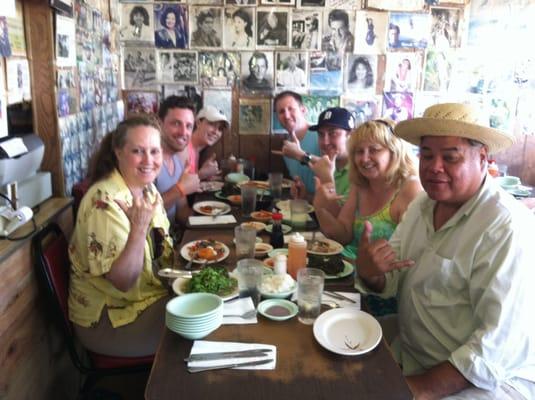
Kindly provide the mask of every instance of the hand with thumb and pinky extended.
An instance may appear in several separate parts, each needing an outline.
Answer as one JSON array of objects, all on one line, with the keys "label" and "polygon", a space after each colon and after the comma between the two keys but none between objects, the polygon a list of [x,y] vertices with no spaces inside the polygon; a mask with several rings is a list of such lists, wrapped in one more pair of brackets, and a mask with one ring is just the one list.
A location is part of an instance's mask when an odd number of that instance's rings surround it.
[{"label": "hand with thumb and pinky extended", "polygon": [[372,288],[377,291],[382,291],[385,283],[385,273],[414,265],[414,261],[410,260],[406,260],[398,261],[396,254],[387,240],[383,239],[372,241],[373,226],[369,221],[365,221],[363,230],[360,239],[358,249],[358,276],[362,279]]}]

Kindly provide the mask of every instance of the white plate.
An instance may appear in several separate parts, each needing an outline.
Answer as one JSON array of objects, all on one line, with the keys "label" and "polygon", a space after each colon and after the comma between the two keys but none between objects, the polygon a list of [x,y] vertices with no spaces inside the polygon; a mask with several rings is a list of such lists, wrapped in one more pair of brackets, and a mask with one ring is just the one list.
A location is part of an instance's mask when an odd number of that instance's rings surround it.
[{"label": "white plate", "polygon": [[[329,351],[343,355],[358,355],[366,353],[374,349],[378,344],[382,337],[382,330],[378,321],[369,314],[354,308],[339,308],[327,311],[320,315],[314,323],[313,330],[314,335],[319,344]],[[347,346],[346,342],[353,346],[359,345],[354,349]]]},{"label": "white plate", "polygon": [[340,253],[344,250],[343,245],[333,240],[325,238],[321,238],[323,239],[316,239],[315,242],[324,242],[328,243],[329,247],[328,251],[324,252],[309,250],[308,248],[309,244],[307,242],[307,252],[311,254],[328,256],[329,255],[335,255]]},{"label": "white plate", "polygon": [[[203,202],[198,202],[193,205],[193,209],[198,213],[204,215],[211,216],[215,214],[220,215],[226,214],[231,211],[231,207],[226,203],[215,201],[201,201]],[[209,211],[201,209],[204,207],[210,207],[213,208]]]},{"label": "white plate", "polygon": [[[192,278],[190,277],[179,277],[173,281],[172,287],[175,294],[180,295],[186,294],[185,290],[185,286],[187,282]],[[224,296],[220,296],[224,302],[225,301],[236,297],[239,295],[239,289],[237,284],[236,287],[234,291],[228,295]]]},{"label": "white plate", "polygon": [[237,186],[241,188],[242,185],[252,186],[256,187],[257,191],[257,195],[263,192],[265,193],[269,192],[270,186],[268,181],[250,180],[251,181],[237,183]]},{"label": "white plate", "polygon": [[[283,233],[284,234],[285,234],[289,233],[292,229],[292,227],[288,225],[284,224],[281,224],[281,229]],[[268,224],[265,229],[268,233],[272,233],[273,224],[272,226],[272,224]]]},{"label": "white plate", "polygon": [[[289,213],[290,211],[290,200],[284,200],[280,201],[275,204],[277,208],[284,212]],[[310,213],[314,211],[314,207],[310,204],[308,204],[308,211],[306,212]]]},{"label": "white plate", "polygon": [[256,243],[255,246],[255,254],[254,252],[255,257],[262,257],[266,256],[269,252],[273,250],[273,246],[267,243]]},{"label": "white plate", "polygon": [[346,277],[350,275],[354,272],[354,266],[346,260],[342,260],[344,265],[344,269],[342,271],[335,275],[325,275],[325,279],[336,279]]},{"label": "white plate", "polygon": [[253,227],[258,233],[266,228],[266,224],[263,223],[258,221],[248,221],[240,224],[242,226],[248,226]]},{"label": "white plate", "polygon": [[223,182],[217,181],[202,181],[204,182],[200,182],[200,187],[202,191],[214,192],[217,191],[221,190],[224,184]]},{"label": "white plate", "polygon": [[[217,244],[221,246],[223,252],[220,257],[213,260],[207,261],[206,264],[210,264],[218,262],[223,260],[229,256],[230,252],[229,248],[225,244],[221,242],[216,241]],[[201,240],[195,240],[184,245],[180,251],[180,255],[186,260],[190,262],[191,258],[189,254],[189,249]],[[206,260],[202,259],[196,259],[192,261],[195,263],[204,264]]]}]

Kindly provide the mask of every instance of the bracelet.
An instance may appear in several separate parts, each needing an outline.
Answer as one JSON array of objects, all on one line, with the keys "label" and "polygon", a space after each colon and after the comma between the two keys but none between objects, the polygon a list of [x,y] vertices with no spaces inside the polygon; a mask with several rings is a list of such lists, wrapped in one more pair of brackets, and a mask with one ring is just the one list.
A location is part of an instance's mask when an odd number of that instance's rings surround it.
[{"label": "bracelet", "polygon": [[186,197],[186,194],[184,189],[181,183],[179,182],[177,182],[176,185],[175,185],[179,193],[180,197]]},{"label": "bracelet", "polygon": [[312,159],[311,155],[309,153],[305,153],[305,154],[301,159],[300,164],[303,165],[308,165],[308,163],[310,163]]}]

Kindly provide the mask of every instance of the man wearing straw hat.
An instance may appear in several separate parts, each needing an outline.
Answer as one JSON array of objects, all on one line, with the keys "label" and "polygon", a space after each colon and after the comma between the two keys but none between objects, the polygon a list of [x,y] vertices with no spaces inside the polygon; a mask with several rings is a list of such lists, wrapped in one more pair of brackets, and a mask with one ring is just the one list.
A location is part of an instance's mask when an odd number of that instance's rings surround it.
[{"label": "man wearing straw hat", "polygon": [[487,157],[513,144],[512,137],[495,129],[488,128],[474,108],[460,104],[439,104],[427,108],[423,117],[400,122],[395,129],[396,135],[420,147],[420,179],[425,191],[412,202],[389,242],[382,240],[371,242],[372,226],[367,222],[359,247],[357,288],[387,297],[397,294],[399,306],[399,334],[392,344],[393,353],[402,367],[416,399],[535,399],[535,330],[532,320],[535,301],[535,280],[533,232],[535,219],[528,209],[500,188],[487,173]]}]

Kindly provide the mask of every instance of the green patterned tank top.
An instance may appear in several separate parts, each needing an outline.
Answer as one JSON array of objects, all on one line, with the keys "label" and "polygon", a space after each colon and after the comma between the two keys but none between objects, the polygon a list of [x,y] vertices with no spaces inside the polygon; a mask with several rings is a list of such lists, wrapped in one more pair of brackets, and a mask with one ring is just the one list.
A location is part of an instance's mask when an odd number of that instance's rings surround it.
[{"label": "green patterned tank top", "polygon": [[394,231],[397,225],[392,219],[390,211],[391,205],[398,193],[397,191],[382,209],[371,215],[367,216],[359,216],[357,211],[353,225],[353,240],[350,244],[346,245],[342,254],[346,257],[353,259],[357,259],[359,241],[364,228],[364,223],[367,219],[372,224],[373,228],[371,239],[373,241],[380,239],[389,239]]}]

